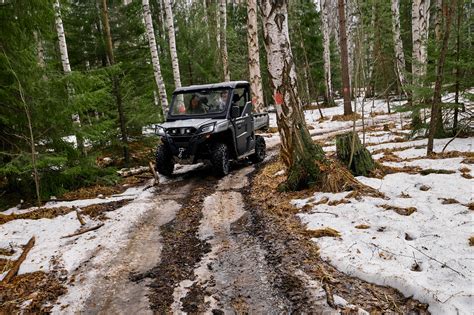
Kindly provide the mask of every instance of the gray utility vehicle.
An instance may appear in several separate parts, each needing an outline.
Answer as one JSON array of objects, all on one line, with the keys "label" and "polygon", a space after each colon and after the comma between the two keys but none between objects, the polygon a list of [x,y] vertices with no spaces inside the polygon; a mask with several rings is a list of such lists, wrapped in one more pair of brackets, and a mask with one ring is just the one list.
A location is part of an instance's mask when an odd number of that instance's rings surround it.
[{"label": "gray utility vehicle", "polygon": [[229,160],[240,160],[248,158],[255,163],[261,162],[265,158],[266,152],[266,147],[264,138],[254,133],[260,129],[267,129],[269,124],[269,117],[267,113],[256,114],[252,112],[249,83],[244,81],[235,81],[222,83],[205,85],[196,85],[179,88],[174,91],[166,122],[156,126],[156,132],[162,140],[156,151],[156,170],[163,175],[168,176],[173,173],[175,161],[181,164],[193,164],[201,160],[210,160],[216,175],[223,176],[229,174]]}]

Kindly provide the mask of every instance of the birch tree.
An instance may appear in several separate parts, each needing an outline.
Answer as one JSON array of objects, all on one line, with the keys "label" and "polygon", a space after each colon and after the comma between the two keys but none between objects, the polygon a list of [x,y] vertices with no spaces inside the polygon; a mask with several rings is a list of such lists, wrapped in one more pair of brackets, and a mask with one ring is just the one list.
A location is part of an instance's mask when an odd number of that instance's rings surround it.
[{"label": "birch tree", "polygon": [[228,58],[227,43],[227,38],[226,33],[227,25],[226,0],[220,0],[220,23],[223,23],[220,26],[220,51],[223,68],[224,78],[225,81],[230,81],[230,74]]},{"label": "birch tree", "polygon": [[330,0],[321,0],[320,3],[321,21],[321,25],[323,36],[323,55],[324,67],[325,89],[325,100],[326,104],[330,105],[334,103],[333,97],[332,82],[331,70],[330,49],[330,28],[329,24],[330,16]]},{"label": "birch tree", "polygon": [[351,96],[349,68],[348,60],[347,37],[346,33],[345,12],[345,5],[344,0],[338,0],[339,32],[339,39],[341,52],[340,55],[341,59],[342,83],[343,87],[344,107],[344,115],[349,115],[353,113],[351,103]]},{"label": "birch tree", "polygon": [[405,57],[403,47],[403,43],[401,38],[400,23],[400,13],[399,9],[400,5],[399,0],[391,0],[392,24],[392,28],[394,44],[395,54],[395,65],[397,72],[399,82],[403,91],[406,93],[406,89],[407,81],[405,75]]},{"label": "birch tree", "polygon": [[251,85],[252,101],[255,111],[260,112],[264,110],[264,104],[261,73],[260,70],[260,59],[259,54],[258,33],[257,8],[257,0],[248,0],[247,7],[247,13],[248,17],[247,22],[247,30],[248,28],[247,37],[248,44],[249,66],[250,83]]},{"label": "birch tree", "polygon": [[154,72],[154,76],[157,87],[160,95],[162,108],[164,116],[166,117],[168,110],[168,106],[167,95],[164,81],[162,76],[156,41],[154,33],[153,24],[149,4],[149,0],[142,0],[143,12],[147,36],[149,44],[152,63]]},{"label": "birch tree", "polygon": [[320,181],[320,169],[314,160],[324,160],[324,154],[321,147],[313,143],[306,125],[297,88],[297,81],[296,70],[289,40],[288,25],[288,5],[287,0],[280,1],[262,0],[260,6],[263,18],[265,48],[271,85],[274,93],[274,98],[277,115],[277,123],[281,141],[281,158],[288,170],[288,178],[283,188],[294,190],[303,188]]},{"label": "birch tree", "polygon": [[179,64],[176,46],[175,31],[173,14],[171,6],[170,0],[163,0],[165,11],[166,20],[166,24],[168,31],[168,35],[170,50],[170,54],[172,63],[172,67],[175,86],[175,88],[181,87],[181,82],[180,75]]},{"label": "birch tree", "polygon": [[55,0],[54,4],[55,14],[55,24],[58,37],[60,54],[61,58],[62,67],[65,74],[69,74],[71,71],[71,69],[69,61],[68,52],[65,35],[61,14],[59,0]]},{"label": "birch tree", "polygon": [[430,0],[413,0],[412,5],[412,39],[413,43],[412,58],[412,63],[413,85],[420,85],[427,72],[427,61],[428,54],[427,47],[429,24],[429,14]]}]

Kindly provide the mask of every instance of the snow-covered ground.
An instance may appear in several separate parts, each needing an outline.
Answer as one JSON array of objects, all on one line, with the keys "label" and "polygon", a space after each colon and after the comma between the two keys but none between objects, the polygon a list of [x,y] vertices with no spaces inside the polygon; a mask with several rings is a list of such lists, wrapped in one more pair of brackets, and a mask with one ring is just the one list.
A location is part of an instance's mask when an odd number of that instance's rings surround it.
[{"label": "snow-covered ground", "polygon": [[[26,259],[20,267],[19,274],[37,271],[48,271],[54,268],[60,268],[70,273],[76,269],[96,251],[103,256],[110,256],[127,242],[127,233],[129,229],[143,213],[147,211],[151,205],[152,189],[144,191],[142,187],[129,189],[121,195],[114,198],[104,199],[99,198],[66,202],[49,203],[45,207],[74,206],[82,207],[88,205],[113,201],[129,198],[134,198],[132,202],[114,211],[107,212],[108,219],[102,227],[92,233],[87,233],[69,238],[61,238],[76,232],[81,226],[73,210],[67,214],[50,219],[45,218],[37,220],[23,219],[12,220],[0,226],[0,248],[8,248],[12,246],[16,251],[16,255],[4,258],[15,259],[22,253],[20,246],[26,244],[31,237],[35,236],[36,240],[35,245],[29,253]],[[88,220],[86,216],[86,227],[92,227],[100,223],[100,221]],[[9,213],[17,213],[19,210],[11,209]],[[0,275],[1,280],[6,273]],[[30,212],[37,208],[31,208]],[[96,250],[100,247],[101,251]]]},{"label": "snow-covered ground", "polygon": [[[293,200],[293,204],[300,208],[306,206],[299,216],[308,229],[332,228],[340,232],[340,237],[325,237],[312,239],[320,246],[321,257],[342,271],[373,283],[395,287],[404,293],[430,305],[429,311],[434,314],[473,314],[474,304],[474,253],[468,239],[474,235],[474,213],[472,209],[474,187],[472,180],[461,176],[463,172],[473,175],[474,165],[463,163],[464,157],[437,159],[426,159],[427,139],[400,142],[403,138],[401,125],[409,122],[408,118],[400,114],[386,115],[386,105],[382,102],[376,102],[375,117],[365,116],[370,127],[373,121],[381,127],[383,121],[395,123],[389,131],[376,130],[367,132],[366,141],[369,151],[398,148],[391,153],[399,157],[400,162],[382,162],[385,166],[398,167],[410,166],[425,169],[453,171],[453,174],[431,174],[424,176],[420,174],[397,173],[386,175],[383,179],[356,177],[359,181],[384,193],[388,199],[366,197],[333,206],[327,203],[315,205],[325,197],[332,201],[342,200],[349,193],[317,193],[305,199]],[[352,122],[340,122],[328,120],[318,123],[319,114],[314,110],[315,127],[324,131],[316,138],[322,142],[335,130],[352,127]],[[473,138],[455,139],[444,152],[459,151],[473,154]],[[415,207],[416,211],[409,215],[402,215],[386,206],[404,208]],[[440,152],[450,139],[435,139],[435,152]],[[342,107],[322,111],[328,116],[342,113]],[[335,151],[335,141],[326,141],[324,149],[328,152]],[[385,153],[374,154],[374,159],[381,159]],[[311,117],[308,124],[313,125]]]}]

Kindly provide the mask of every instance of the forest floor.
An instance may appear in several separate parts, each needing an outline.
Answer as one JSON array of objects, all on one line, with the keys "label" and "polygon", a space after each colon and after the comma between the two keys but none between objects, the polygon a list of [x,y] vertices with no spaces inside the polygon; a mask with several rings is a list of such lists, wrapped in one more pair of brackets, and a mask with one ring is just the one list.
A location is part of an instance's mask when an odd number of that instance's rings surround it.
[{"label": "forest floor", "polygon": [[[384,101],[366,104],[365,121],[365,143],[380,166],[372,177],[356,177],[360,181],[384,193],[385,199],[344,193],[330,194],[309,190],[293,193],[277,193],[275,188],[286,177],[278,156],[278,134],[265,134],[269,151],[267,159],[257,166],[246,163],[234,164],[230,175],[220,180],[212,176],[208,165],[178,166],[172,179],[161,178],[158,187],[147,188],[147,183],[137,184],[118,194],[102,194],[98,198],[50,202],[41,208],[11,209],[0,215],[0,280],[4,277],[30,238],[35,235],[37,241],[20,267],[19,274],[8,284],[0,284],[0,314],[18,311],[65,313],[214,313],[312,313],[371,312],[461,314],[470,314],[474,303],[472,286],[474,258],[468,239],[474,236],[472,188],[471,177],[474,159],[472,138],[455,139],[446,149],[444,154],[439,153],[449,139],[435,140],[435,157],[426,159],[426,139],[407,141],[409,119],[400,114],[387,114]],[[322,109],[326,119],[320,119],[317,109],[305,111],[313,139],[321,144],[329,155],[334,155],[334,135],[352,129],[352,121],[339,120],[342,107]],[[79,220],[74,207],[79,207],[84,225]],[[97,228],[79,235],[70,235],[88,228]],[[355,129],[362,129],[360,119]]]}]

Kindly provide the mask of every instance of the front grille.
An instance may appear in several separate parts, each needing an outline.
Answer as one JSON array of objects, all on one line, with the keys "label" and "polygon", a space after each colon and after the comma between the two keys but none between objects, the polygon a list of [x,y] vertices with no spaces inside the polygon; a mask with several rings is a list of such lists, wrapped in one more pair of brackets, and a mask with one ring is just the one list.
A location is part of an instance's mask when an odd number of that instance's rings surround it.
[{"label": "front grille", "polygon": [[166,130],[167,134],[171,136],[178,136],[176,137],[185,136],[191,136],[196,133],[196,128],[192,127],[183,127],[179,128],[170,128]]}]

